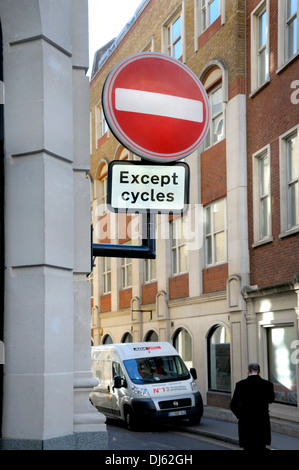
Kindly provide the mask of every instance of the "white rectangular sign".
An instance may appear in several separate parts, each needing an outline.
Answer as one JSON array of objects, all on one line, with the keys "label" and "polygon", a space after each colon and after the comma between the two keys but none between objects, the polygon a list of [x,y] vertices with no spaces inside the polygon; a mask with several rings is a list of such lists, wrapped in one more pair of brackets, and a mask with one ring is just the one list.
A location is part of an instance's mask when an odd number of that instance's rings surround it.
[{"label": "white rectangular sign", "polygon": [[173,164],[146,164],[135,161],[114,161],[109,164],[108,173],[108,196],[107,200],[109,209],[115,212],[133,212],[180,213],[186,211],[189,201],[189,166],[185,163],[181,162]]}]

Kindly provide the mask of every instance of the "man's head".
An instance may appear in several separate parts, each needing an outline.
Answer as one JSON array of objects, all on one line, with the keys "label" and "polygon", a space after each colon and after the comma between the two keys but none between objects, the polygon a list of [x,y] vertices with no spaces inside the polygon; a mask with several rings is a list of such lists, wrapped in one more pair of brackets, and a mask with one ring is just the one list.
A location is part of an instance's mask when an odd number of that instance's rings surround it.
[{"label": "man's head", "polygon": [[259,375],[260,373],[260,368],[259,364],[254,363],[250,363],[248,366],[248,371],[249,375]]}]

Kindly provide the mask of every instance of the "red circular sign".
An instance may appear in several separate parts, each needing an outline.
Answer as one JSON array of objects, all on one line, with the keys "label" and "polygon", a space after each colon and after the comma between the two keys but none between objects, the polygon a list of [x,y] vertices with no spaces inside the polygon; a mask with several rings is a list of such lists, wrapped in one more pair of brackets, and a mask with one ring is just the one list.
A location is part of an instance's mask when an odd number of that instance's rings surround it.
[{"label": "red circular sign", "polygon": [[169,162],[184,158],[196,150],[208,132],[210,120],[209,103],[205,89],[194,73],[180,61],[161,53],[146,52],[132,55],[119,62],[110,72],[104,84],[102,99],[103,108],[108,125],[115,136],[123,145],[137,155],[154,161]]}]

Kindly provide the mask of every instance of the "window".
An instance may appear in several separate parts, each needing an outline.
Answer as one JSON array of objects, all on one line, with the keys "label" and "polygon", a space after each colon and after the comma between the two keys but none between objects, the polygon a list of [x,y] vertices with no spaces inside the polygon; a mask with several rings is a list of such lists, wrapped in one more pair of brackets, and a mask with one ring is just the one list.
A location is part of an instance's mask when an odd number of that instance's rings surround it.
[{"label": "window", "polygon": [[288,198],[288,228],[295,227],[293,226],[299,225],[299,155],[298,134],[296,133],[289,137],[286,141],[287,160]]},{"label": "window", "polygon": [[298,49],[297,27],[298,9],[298,0],[287,0],[286,3],[286,43],[286,60],[290,59],[296,53]]},{"label": "window", "polygon": [[179,7],[172,11],[165,21],[162,26],[162,46],[161,51],[166,54],[177,59],[182,59],[183,63],[185,60],[185,0],[180,3]]},{"label": "window", "polygon": [[259,158],[259,180],[260,192],[259,196],[260,216],[260,238],[262,238],[269,235],[270,217],[269,219],[270,211],[270,204],[269,191],[270,187],[269,170],[269,159],[267,154]]},{"label": "window", "polygon": [[176,332],[176,333],[174,337],[173,344],[173,345],[178,352],[189,369],[192,367],[192,339],[190,335],[186,329],[182,328]]},{"label": "window", "polygon": [[268,13],[268,0],[264,2],[253,12],[251,20],[251,81],[252,93],[270,79],[269,78],[269,36]]},{"label": "window", "polygon": [[258,87],[266,81],[268,72],[267,63],[267,53],[268,55],[267,48],[267,13],[265,9],[261,14],[258,15],[258,49],[257,53],[258,59]]},{"label": "window", "polygon": [[291,355],[293,350],[291,345],[295,338],[295,327],[290,325],[288,326],[276,326],[267,330],[267,343],[269,354],[269,378],[274,384],[275,401],[287,404],[296,405],[297,401],[296,372],[296,365],[292,360]]},{"label": "window", "polygon": [[201,0],[202,5],[201,6],[201,18],[202,22],[201,29],[203,31],[206,29],[219,17],[220,13],[220,0]]},{"label": "window", "polygon": [[186,241],[184,235],[183,218],[175,218],[171,223],[171,240],[172,262],[172,274],[176,274],[181,273],[187,271],[187,258]]},{"label": "window", "polygon": [[[210,32],[213,36],[225,23],[225,0],[194,0],[194,47],[196,51],[207,41],[211,38]],[[213,24],[215,24],[213,28],[206,37],[200,39],[200,36]]]},{"label": "window", "polygon": [[267,241],[270,239],[272,231],[271,220],[271,206],[270,183],[270,146],[268,146],[253,156],[253,203],[254,225],[254,239],[255,243],[262,241]]},{"label": "window", "polygon": [[108,126],[106,121],[101,103],[99,103],[96,107],[96,148],[98,148],[98,140],[107,133],[108,129]]},{"label": "window", "polygon": [[279,67],[282,67],[298,53],[299,49],[298,19],[299,9],[299,4],[298,0],[280,0],[278,3],[278,63]]},{"label": "window", "polygon": [[222,91],[222,85],[218,86],[208,93],[210,103],[211,113],[211,122],[209,130],[205,139],[205,144],[204,142],[205,149],[213,145],[218,142],[224,138],[224,121],[223,114]]},{"label": "window", "polygon": [[208,337],[208,367],[209,389],[210,390],[225,392],[231,392],[231,379],[230,356],[230,332],[225,326],[216,325],[211,331]]},{"label": "window", "polygon": [[130,258],[123,258],[122,261],[121,271],[122,273],[122,289],[127,288],[132,286],[132,259]]},{"label": "window", "polygon": [[151,330],[146,334],[144,341],[147,342],[156,342],[160,339],[158,339],[158,335],[155,331]]},{"label": "window", "polygon": [[145,262],[145,282],[149,282],[156,279],[156,259],[146,259]]},{"label": "window", "polygon": [[289,234],[299,230],[299,136],[299,128],[297,127],[280,138],[280,191],[281,213],[281,236]]},{"label": "window", "polygon": [[96,216],[100,216],[104,215],[107,211],[107,187],[108,177],[107,179],[108,165],[104,162],[100,167],[97,177],[96,184],[96,193],[97,203]]},{"label": "window", "polygon": [[167,29],[167,49],[168,55],[178,59],[182,56],[182,46],[181,23],[181,16],[179,16],[176,20],[169,25]]},{"label": "window", "polygon": [[133,338],[131,333],[125,333],[123,337],[121,342],[124,343],[131,343],[133,342]]},{"label": "window", "polygon": [[103,343],[101,344],[113,344],[113,341],[110,335],[106,334],[108,335],[105,335],[103,339]]},{"label": "window", "polygon": [[108,181],[107,174],[100,179],[99,190],[98,199],[98,203],[102,206],[103,210],[103,212],[106,212],[107,194],[107,185]]},{"label": "window", "polygon": [[107,257],[104,257],[103,260],[103,270],[102,274],[103,278],[103,293],[106,294],[111,292],[111,258]]},{"label": "window", "polygon": [[[187,380],[190,376],[188,370],[182,360],[179,356],[162,356],[160,357],[147,357],[132,359],[128,359],[124,360],[124,365],[131,380],[135,384],[154,384],[173,381]],[[161,407],[163,402],[159,402]]]},{"label": "window", "polygon": [[226,244],[227,244],[226,225],[226,199],[221,199],[209,205],[204,208],[205,220],[205,259],[206,265],[211,265],[226,261],[227,253]]}]

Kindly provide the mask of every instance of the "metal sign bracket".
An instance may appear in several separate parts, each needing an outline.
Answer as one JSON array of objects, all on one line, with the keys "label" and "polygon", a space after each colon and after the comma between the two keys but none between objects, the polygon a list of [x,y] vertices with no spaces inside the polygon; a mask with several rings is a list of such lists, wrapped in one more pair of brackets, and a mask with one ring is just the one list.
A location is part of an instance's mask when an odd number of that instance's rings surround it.
[{"label": "metal sign bracket", "polygon": [[155,221],[154,214],[145,213],[147,214],[142,214],[143,220],[147,221],[146,222],[146,228],[142,227],[143,233],[142,245],[126,245],[120,244],[98,243],[92,243],[92,257],[113,257],[128,258],[151,259],[156,259]]}]

